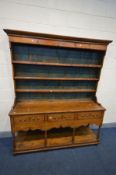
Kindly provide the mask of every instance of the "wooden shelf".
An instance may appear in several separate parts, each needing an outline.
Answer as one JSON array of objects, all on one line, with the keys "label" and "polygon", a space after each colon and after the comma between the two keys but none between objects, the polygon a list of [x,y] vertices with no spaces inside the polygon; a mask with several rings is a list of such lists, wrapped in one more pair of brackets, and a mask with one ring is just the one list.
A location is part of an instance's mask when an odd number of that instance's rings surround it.
[{"label": "wooden shelf", "polygon": [[30,61],[25,61],[13,60],[13,63],[18,64],[24,64],[37,65],[52,66],[56,66],[71,67],[83,67],[96,68],[100,68],[103,66],[101,65],[87,64],[74,64],[60,63],[54,63],[44,62]]},{"label": "wooden shelf", "polygon": [[96,92],[96,90],[92,89],[16,89],[16,92],[36,92],[45,93],[49,93],[62,92],[70,92],[68,93],[73,92]]},{"label": "wooden shelf", "polygon": [[68,77],[31,77],[27,76],[29,77],[24,76],[26,77],[22,76],[15,76],[14,79],[17,80],[56,80],[57,81],[58,80],[69,81],[73,80],[71,81],[97,81],[100,79],[96,78],[82,78]]}]

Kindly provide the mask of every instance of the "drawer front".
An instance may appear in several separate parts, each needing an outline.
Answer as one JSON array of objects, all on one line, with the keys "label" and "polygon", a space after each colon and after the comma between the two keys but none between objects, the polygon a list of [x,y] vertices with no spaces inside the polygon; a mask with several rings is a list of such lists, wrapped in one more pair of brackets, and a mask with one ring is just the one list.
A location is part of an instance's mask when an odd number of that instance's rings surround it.
[{"label": "drawer front", "polygon": [[103,117],[103,113],[100,111],[95,112],[97,111],[93,112],[80,112],[77,114],[77,118],[80,119],[101,119]]},{"label": "drawer front", "polygon": [[42,126],[43,128],[44,119],[44,115],[24,115],[20,116],[15,116],[13,120],[14,124],[14,129],[15,131],[22,130],[26,130],[33,129],[31,130],[36,129],[41,129]]},{"label": "drawer front", "polygon": [[64,113],[62,117],[63,120],[66,121],[74,120],[74,113]]},{"label": "drawer front", "polygon": [[73,126],[74,120],[74,114],[72,113],[57,113],[55,114],[48,114],[47,117],[47,121],[45,123],[46,130],[52,129],[52,128],[67,127]]},{"label": "drawer front", "polygon": [[57,114],[49,114],[48,117],[48,121],[54,122],[57,121],[62,121],[73,120],[74,118],[74,114],[72,113],[59,113]]},{"label": "drawer front", "polygon": [[44,121],[44,115],[24,115],[26,116],[23,115],[21,116],[14,117],[14,120],[19,123],[26,122],[24,123],[28,122],[26,123],[30,122],[33,122]]}]

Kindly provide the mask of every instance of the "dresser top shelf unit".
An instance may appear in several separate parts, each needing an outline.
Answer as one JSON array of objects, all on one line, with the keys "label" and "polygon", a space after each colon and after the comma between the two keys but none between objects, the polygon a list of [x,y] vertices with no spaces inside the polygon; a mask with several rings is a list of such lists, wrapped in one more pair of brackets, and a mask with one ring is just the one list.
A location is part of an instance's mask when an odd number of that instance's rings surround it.
[{"label": "dresser top shelf unit", "polygon": [[[107,46],[111,41],[109,40],[90,39],[65,36],[46,34],[21,31],[11,30],[5,29],[4,31],[8,34],[10,43],[12,57],[13,71],[13,75],[16,98],[15,102],[15,106],[21,102],[27,103],[28,107],[28,101],[32,101],[36,106],[36,101],[38,101],[44,105],[42,101],[46,102],[57,101],[59,106],[60,100],[68,101],[68,103],[72,103],[72,100],[82,101],[84,100],[96,102],[96,92],[102,66]],[[70,111],[72,107],[70,104]]]},{"label": "dresser top shelf unit", "polygon": [[[106,40],[90,39],[56,35],[35,33],[22,31],[10,30],[3,30],[8,34],[10,43],[12,61],[15,98],[15,103],[9,114],[10,116],[11,126],[13,137],[13,153],[21,153],[42,150],[71,147],[83,145],[90,145],[99,143],[100,128],[102,124],[105,108],[100,104],[97,101],[96,93],[105,54],[108,44],[112,41]],[[94,131],[90,125],[96,125],[98,130]]]}]

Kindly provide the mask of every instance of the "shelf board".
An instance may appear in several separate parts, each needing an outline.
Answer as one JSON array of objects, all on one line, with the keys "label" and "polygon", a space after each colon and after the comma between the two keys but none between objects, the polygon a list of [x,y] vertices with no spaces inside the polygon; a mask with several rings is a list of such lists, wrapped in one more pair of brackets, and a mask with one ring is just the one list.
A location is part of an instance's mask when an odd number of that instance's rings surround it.
[{"label": "shelf board", "polygon": [[45,93],[49,93],[62,92],[70,92],[68,93],[73,92],[96,92],[96,90],[92,89],[16,89],[16,92],[36,92]]},{"label": "shelf board", "polygon": [[17,80],[56,80],[57,81],[58,80],[69,81],[73,80],[71,81],[97,81],[100,79],[96,78],[84,78],[70,77],[30,77],[24,76],[26,77],[22,76],[15,76],[14,79]]},{"label": "shelf board", "polygon": [[102,66],[102,65],[88,64],[76,64],[62,63],[54,63],[44,62],[30,61],[24,61],[14,60],[13,63],[16,64],[25,64],[36,65],[51,66],[56,66],[71,67],[84,67],[97,68],[101,68]]}]

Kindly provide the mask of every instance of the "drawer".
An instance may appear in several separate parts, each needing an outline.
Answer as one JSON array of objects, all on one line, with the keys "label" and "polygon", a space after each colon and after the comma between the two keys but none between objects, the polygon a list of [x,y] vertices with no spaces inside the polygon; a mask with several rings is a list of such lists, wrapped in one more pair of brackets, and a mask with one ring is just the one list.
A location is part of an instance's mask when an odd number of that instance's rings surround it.
[{"label": "drawer", "polygon": [[23,123],[21,122],[26,123],[30,122],[28,123],[33,122],[44,121],[44,115],[21,115],[23,116],[18,116],[14,117],[14,121],[19,123]]},{"label": "drawer", "polygon": [[60,113],[56,114],[48,114],[48,121],[62,121],[73,120],[74,118],[74,114],[72,113]]},{"label": "drawer", "polygon": [[13,118],[14,128],[15,131],[22,130],[26,131],[25,130],[41,129],[43,127],[44,121],[44,115],[22,115],[20,116],[16,116]]},{"label": "drawer", "polygon": [[103,113],[100,111],[97,111],[93,112],[79,112],[76,116],[75,114],[75,118],[80,119],[98,119],[103,117]]}]

